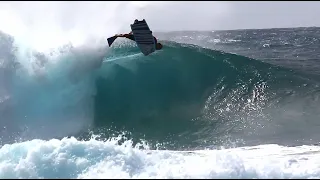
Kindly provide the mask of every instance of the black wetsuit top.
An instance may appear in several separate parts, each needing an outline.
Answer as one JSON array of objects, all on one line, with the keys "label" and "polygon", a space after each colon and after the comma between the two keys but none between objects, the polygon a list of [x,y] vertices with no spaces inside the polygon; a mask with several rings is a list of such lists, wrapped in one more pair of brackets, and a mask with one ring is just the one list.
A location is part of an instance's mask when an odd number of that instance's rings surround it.
[{"label": "black wetsuit top", "polygon": [[[134,35],[133,34],[129,34],[129,36],[127,36],[127,38],[132,40],[135,41]],[[154,37],[153,37],[155,41],[155,44],[157,44],[157,39]]]}]

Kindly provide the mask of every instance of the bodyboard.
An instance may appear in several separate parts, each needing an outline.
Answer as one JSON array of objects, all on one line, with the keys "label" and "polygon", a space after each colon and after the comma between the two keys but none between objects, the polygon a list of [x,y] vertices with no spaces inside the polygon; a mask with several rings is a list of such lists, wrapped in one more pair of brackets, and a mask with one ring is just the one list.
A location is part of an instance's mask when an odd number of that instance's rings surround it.
[{"label": "bodyboard", "polygon": [[154,38],[152,34],[152,32],[149,28],[148,24],[146,22],[144,18],[142,21],[134,20],[136,21],[132,24],[131,25],[131,29],[135,39],[135,41],[137,44],[137,45],[143,54],[146,56],[154,52],[156,47]]}]

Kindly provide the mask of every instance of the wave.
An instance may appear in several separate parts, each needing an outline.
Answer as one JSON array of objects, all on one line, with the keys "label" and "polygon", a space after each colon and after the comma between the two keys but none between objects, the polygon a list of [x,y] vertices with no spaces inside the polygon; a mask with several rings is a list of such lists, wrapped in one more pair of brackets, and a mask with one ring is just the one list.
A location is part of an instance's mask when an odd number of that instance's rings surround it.
[{"label": "wave", "polygon": [[[302,106],[312,106],[316,105],[319,90],[318,81],[306,75],[238,55],[202,48],[198,46],[169,42],[165,42],[166,46],[164,50],[147,57],[137,54],[136,48],[131,45],[120,45],[109,52],[115,56],[106,59],[96,83],[97,93],[95,100],[95,125],[100,126],[108,126],[122,127],[131,132],[141,133],[151,140],[173,141],[177,147],[181,147],[179,143],[190,144],[195,143],[197,148],[201,144],[216,144],[224,138],[223,144],[230,140],[230,135],[237,138],[247,136],[255,139],[259,136],[276,136],[284,131],[279,126],[280,120],[288,119],[285,114],[281,112],[295,111],[296,115],[303,112],[310,119],[315,121],[318,116],[314,112],[314,106],[307,113]],[[292,101],[299,103],[298,107],[292,107]],[[303,118],[299,115],[293,118]],[[291,126],[289,121],[284,123]],[[271,128],[274,132],[270,133]],[[281,111],[277,111],[280,107]]]},{"label": "wave", "polygon": [[[267,142],[273,142],[310,139],[316,131],[317,105],[319,88],[317,79],[291,70],[275,66],[242,56],[203,48],[198,46],[164,41],[165,48],[149,56],[143,56],[133,44],[126,41],[115,44],[113,48],[87,46],[79,48],[68,46],[47,54],[27,51],[21,47],[15,49],[11,41],[3,46],[9,47],[10,51],[2,51],[1,55],[5,61],[16,65],[18,61],[20,66],[13,69],[3,65],[5,74],[1,94],[2,99],[8,99],[1,103],[2,131],[2,141],[9,139],[13,136],[28,139],[38,138],[45,139],[75,135],[80,136],[88,130],[101,133],[106,137],[114,136],[114,131],[129,131],[135,139],[144,139],[157,142],[168,142],[167,147],[197,147],[224,144],[228,141],[243,141],[247,144],[263,140]],[[304,131],[299,138],[295,136],[302,126],[309,128],[310,134]]]}]

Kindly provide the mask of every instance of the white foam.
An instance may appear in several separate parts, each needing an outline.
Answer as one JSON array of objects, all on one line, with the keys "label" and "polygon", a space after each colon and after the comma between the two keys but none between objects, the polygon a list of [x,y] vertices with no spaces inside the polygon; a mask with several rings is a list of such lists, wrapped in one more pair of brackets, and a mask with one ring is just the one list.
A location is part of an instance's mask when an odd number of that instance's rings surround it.
[{"label": "white foam", "polygon": [[[9,117],[3,118],[0,117],[2,126],[7,128],[6,132],[23,136],[24,140],[29,140],[33,138],[41,138],[50,139],[54,137],[60,138],[86,130],[92,125],[94,117],[94,96],[96,92],[95,85],[95,71],[100,65],[105,52],[95,48],[79,48],[65,49],[63,53],[58,52],[52,56],[46,54],[38,55],[34,55],[33,52],[26,49],[17,53],[17,58],[22,65],[10,79],[11,81],[7,88],[11,90],[8,96],[13,100],[12,104],[7,111],[12,112]],[[0,136],[10,138],[0,131]]]},{"label": "white foam", "polygon": [[27,3],[5,2],[0,2],[0,30],[15,37],[16,43],[21,46],[22,44],[38,51],[45,52],[53,48],[56,48],[69,42],[76,46],[80,46],[86,44],[92,45],[96,39],[105,38],[122,31],[128,31],[129,33],[130,28],[129,24],[133,22],[140,8],[146,6],[146,3],[116,2],[31,2]]},{"label": "white foam", "polygon": [[133,147],[130,141],[126,141],[123,145],[117,145],[117,140],[112,140],[105,142],[95,140],[85,141],[80,141],[72,138],[59,140],[54,139],[47,141],[35,140],[3,146],[0,150],[0,178],[320,178],[320,164],[319,153],[320,148],[315,146],[285,147],[277,145],[268,145],[242,148],[219,150],[205,150],[192,152],[149,150],[143,150]]}]

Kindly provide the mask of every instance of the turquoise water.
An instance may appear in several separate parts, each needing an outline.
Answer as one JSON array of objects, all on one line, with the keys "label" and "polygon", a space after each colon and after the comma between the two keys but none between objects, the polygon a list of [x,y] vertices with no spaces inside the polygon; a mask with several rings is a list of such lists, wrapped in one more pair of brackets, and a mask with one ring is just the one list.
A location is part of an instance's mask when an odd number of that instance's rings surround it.
[{"label": "turquoise water", "polygon": [[[319,101],[318,54],[315,50],[319,45],[318,28],[296,29],[246,30],[210,32],[184,32],[158,33],[158,37],[164,45],[164,49],[149,56],[143,56],[131,41],[116,41],[114,47],[84,48],[76,48],[67,46],[48,54],[30,51],[27,47],[16,45],[8,35],[1,34],[0,106],[2,147],[0,151],[1,166],[0,177],[41,178],[194,178],[301,178],[319,177],[317,158],[318,138]],[[194,169],[194,161],[202,165]],[[192,152],[180,152],[187,150]]]}]

